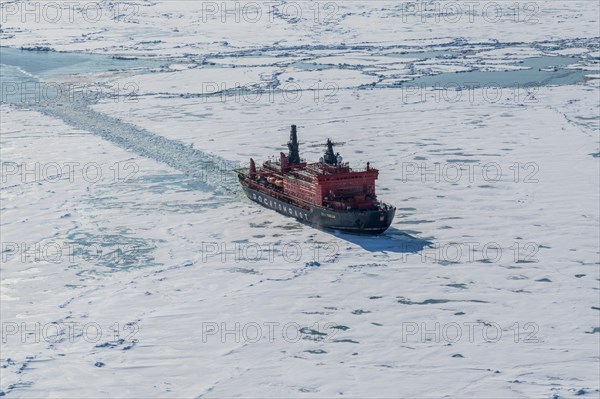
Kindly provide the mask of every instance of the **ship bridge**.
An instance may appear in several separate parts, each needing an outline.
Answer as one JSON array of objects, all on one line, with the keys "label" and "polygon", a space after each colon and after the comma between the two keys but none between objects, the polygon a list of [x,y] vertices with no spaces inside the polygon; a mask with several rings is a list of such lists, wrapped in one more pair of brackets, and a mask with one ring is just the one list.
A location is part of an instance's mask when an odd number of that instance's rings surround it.
[{"label": "ship bridge", "polygon": [[308,164],[299,156],[299,145],[296,132],[296,127],[292,126],[290,140],[287,145],[289,149],[289,154],[280,153],[279,159],[266,161],[258,174],[260,180],[277,190],[310,203],[334,209],[369,209],[377,206],[377,199],[375,191],[375,182],[378,177],[378,170],[371,168],[369,162],[365,169],[353,170],[338,153],[334,153],[333,148],[334,143],[328,139],[326,144],[327,150],[319,162]]}]

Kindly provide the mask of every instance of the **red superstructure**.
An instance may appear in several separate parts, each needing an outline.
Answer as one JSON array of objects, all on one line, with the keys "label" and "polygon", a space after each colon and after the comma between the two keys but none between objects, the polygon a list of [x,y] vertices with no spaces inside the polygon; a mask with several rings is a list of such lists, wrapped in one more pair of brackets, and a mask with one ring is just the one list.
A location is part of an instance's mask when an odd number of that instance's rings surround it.
[{"label": "red superstructure", "polygon": [[371,168],[369,162],[364,170],[353,170],[333,149],[334,144],[328,139],[326,144],[327,150],[319,162],[309,164],[300,159],[296,127],[292,125],[287,155],[281,152],[278,161],[266,161],[259,169],[251,158],[249,168],[237,170],[241,183],[249,198],[282,213],[325,227],[364,233],[380,233],[389,227],[395,212],[395,208],[378,201],[376,196],[375,183],[379,173],[377,169]]},{"label": "red superstructure", "polygon": [[279,164],[270,161],[266,161],[257,176],[266,178],[268,182],[281,189],[287,194],[316,205],[339,210],[358,209],[370,209],[376,204],[375,181],[378,177],[378,170],[371,168],[368,164],[366,169],[361,171],[355,171],[346,164],[340,164],[331,165],[323,161],[318,163],[308,164],[303,162],[298,164],[291,164],[287,162],[287,156],[281,152]]}]

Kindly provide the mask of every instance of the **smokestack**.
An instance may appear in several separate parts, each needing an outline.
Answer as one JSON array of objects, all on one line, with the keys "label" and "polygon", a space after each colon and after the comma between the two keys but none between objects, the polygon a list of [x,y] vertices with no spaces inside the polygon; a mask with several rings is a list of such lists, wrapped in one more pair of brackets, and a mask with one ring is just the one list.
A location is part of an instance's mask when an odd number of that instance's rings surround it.
[{"label": "smokestack", "polygon": [[299,148],[299,144],[297,138],[297,130],[296,125],[292,125],[291,128],[290,139],[288,143],[288,147],[289,151],[287,161],[292,164],[300,164]]}]

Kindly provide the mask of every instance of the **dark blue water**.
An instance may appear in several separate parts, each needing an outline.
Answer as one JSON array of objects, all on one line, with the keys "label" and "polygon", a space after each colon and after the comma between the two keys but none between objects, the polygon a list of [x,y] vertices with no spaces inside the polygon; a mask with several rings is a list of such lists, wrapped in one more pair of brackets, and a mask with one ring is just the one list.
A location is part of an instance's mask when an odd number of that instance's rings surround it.
[{"label": "dark blue water", "polygon": [[115,58],[111,56],[95,54],[67,53],[63,53],[48,51],[31,51],[5,47],[0,47],[0,64],[17,67],[26,73],[43,78],[65,75],[100,72],[106,72],[116,70],[159,67],[167,62],[163,60],[133,59],[125,59]]},{"label": "dark blue water", "polygon": [[[121,59],[106,55],[73,53],[62,53],[47,51],[30,51],[0,46],[0,101],[13,103],[30,101],[33,96],[29,92],[35,92],[35,100],[52,99],[60,95],[65,95],[64,88],[57,89],[52,85],[33,88],[36,84],[50,78],[83,74],[137,69],[141,70],[161,67],[169,62],[164,60],[134,59]],[[586,71],[567,69],[567,66],[578,62],[578,58],[545,56],[526,59],[518,65],[527,68],[522,70],[493,72],[474,71],[423,76],[395,86],[455,88],[490,87],[516,87],[575,84],[583,81]],[[451,51],[431,51],[419,53],[390,54],[391,57],[424,59],[435,58],[451,58],[465,56]],[[292,65],[298,68],[306,70],[331,69],[337,66],[330,65],[302,63]]]},{"label": "dark blue water", "polygon": [[566,69],[565,67],[579,62],[578,58],[545,56],[528,58],[517,65],[528,69],[508,71],[495,71],[491,72],[481,71],[474,71],[454,73],[443,73],[436,75],[419,77],[407,82],[403,82],[400,86],[438,87],[445,88],[459,87],[463,88],[480,87],[501,87],[499,88],[574,84],[584,81],[584,77],[589,71]]},{"label": "dark blue water", "polygon": [[71,53],[62,53],[47,51],[31,51],[5,47],[0,47],[0,102],[21,103],[50,101],[60,96],[69,95],[70,88],[65,85],[43,84],[44,80],[55,77],[64,76],[74,76],[83,74],[138,69],[142,70],[161,67],[168,62],[163,60],[131,59],[121,59],[106,55]]}]

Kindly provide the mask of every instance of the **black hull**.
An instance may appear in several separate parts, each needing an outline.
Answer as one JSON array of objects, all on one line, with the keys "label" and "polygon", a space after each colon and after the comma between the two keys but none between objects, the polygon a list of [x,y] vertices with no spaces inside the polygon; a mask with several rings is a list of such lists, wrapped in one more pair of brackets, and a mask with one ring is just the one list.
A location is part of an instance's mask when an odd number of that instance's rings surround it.
[{"label": "black hull", "polygon": [[339,211],[308,204],[304,207],[297,206],[283,200],[274,198],[275,193],[271,194],[269,189],[265,187],[260,187],[260,190],[249,187],[246,183],[242,177],[240,181],[245,192],[249,199],[259,203],[265,207],[276,211],[284,215],[296,218],[300,221],[321,227],[356,234],[376,235],[382,233],[388,229],[394,217],[396,208],[390,207],[384,210],[371,210],[359,211],[355,210],[347,211]]}]

